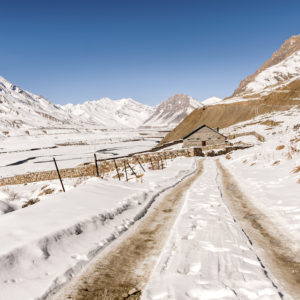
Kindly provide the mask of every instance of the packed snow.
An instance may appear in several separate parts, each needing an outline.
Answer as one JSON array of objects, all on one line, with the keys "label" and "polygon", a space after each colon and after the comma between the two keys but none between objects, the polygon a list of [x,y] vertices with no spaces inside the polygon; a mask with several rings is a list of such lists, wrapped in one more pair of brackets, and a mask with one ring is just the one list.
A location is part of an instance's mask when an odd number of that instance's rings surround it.
[{"label": "packed snow", "polygon": [[281,299],[279,291],[273,284],[270,278],[265,276],[265,271],[249,241],[239,225],[234,220],[231,214],[225,205],[218,187],[216,166],[212,159],[206,159],[204,166],[204,172],[186,193],[185,205],[173,228],[172,232],[153,274],[143,294],[143,300],[186,299],[203,299],[207,300],[220,299]]}]

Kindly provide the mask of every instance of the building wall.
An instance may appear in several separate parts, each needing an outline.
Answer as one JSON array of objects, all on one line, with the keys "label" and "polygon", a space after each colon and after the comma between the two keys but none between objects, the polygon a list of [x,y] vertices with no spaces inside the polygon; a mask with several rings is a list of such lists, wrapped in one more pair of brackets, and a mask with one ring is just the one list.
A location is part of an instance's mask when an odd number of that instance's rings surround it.
[{"label": "building wall", "polygon": [[202,145],[202,141],[205,141],[207,147],[217,145],[224,145],[225,143],[226,138],[223,136],[212,130],[207,127],[204,127],[199,130],[187,138],[183,140],[183,147],[203,147]]}]

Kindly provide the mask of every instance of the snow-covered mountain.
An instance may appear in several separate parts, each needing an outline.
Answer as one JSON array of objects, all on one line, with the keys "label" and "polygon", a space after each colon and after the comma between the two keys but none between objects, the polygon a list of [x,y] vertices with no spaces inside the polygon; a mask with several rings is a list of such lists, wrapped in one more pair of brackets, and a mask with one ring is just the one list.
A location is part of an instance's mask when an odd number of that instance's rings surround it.
[{"label": "snow-covered mountain", "polygon": [[78,105],[68,104],[63,106],[53,104],[41,96],[39,96],[23,90],[0,76],[0,130],[7,135],[13,129],[19,129],[26,130],[32,128],[66,127],[95,126],[105,128],[119,128],[130,127],[135,128],[141,125],[154,112],[155,108],[139,103],[131,99],[112,100],[108,98],[92,101],[88,101]]},{"label": "snow-covered mountain", "polygon": [[198,101],[190,96],[183,94],[176,94],[157,106],[153,114],[144,122],[143,126],[159,127],[163,127],[172,128],[179,124],[182,120],[196,108],[202,107],[202,104]]},{"label": "snow-covered mountain", "polygon": [[54,126],[72,123],[72,117],[59,107],[53,104],[44,98],[42,97],[23,90],[0,76],[0,129],[4,131],[10,129],[15,128],[13,129],[21,128],[25,129],[33,127],[41,127]]},{"label": "snow-covered mountain", "polygon": [[148,118],[153,114],[154,108],[140,103],[135,101],[130,98],[126,99],[114,100],[109,99],[111,98],[103,98],[99,100],[87,101],[82,104],[72,105],[74,104],[68,104],[64,106],[60,106],[63,110],[81,120],[82,120],[86,123],[94,125],[101,126],[108,128],[129,127],[133,127],[135,128],[139,126]]},{"label": "snow-covered mountain", "polygon": [[279,50],[274,53],[269,60],[268,60],[253,74],[242,80],[238,88],[234,91],[233,98],[237,98],[241,97],[247,98],[252,97],[256,99],[260,96],[268,95],[277,89],[284,87],[293,82],[300,80],[300,35],[293,36],[283,43]]}]

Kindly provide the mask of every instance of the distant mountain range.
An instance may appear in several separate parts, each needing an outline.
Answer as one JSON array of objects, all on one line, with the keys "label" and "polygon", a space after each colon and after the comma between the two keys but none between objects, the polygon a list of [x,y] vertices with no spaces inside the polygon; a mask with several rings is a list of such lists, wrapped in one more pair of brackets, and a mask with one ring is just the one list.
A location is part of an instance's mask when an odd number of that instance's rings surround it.
[{"label": "distant mountain range", "polygon": [[201,109],[204,107],[210,107],[233,103],[255,101],[262,101],[259,105],[268,103],[268,105],[279,104],[294,100],[300,100],[300,35],[290,38],[253,74],[242,80],[239,86],[234,92],[232,96],[224,99],[213,97],[200,102],[190,96],[183,94],[176,94],[155,107],[151,107],[137,102],[131,99],[112,100],[108,98],[86,102],[76,105],[71,104],[63,105],[55,105],[43,97],[33,94],[22,89],[0,76],[0,135],[7,135],[7,131],[55,127],[68,127],[81,128],[85,127],[114,128],[120,128],[157,127],[167,129],[173,129],[190,114],[197,119],[189,124],[193,125],[204,122],[214,127],[221,127],[242,119],[250,117],[254,114],[248,112],[250,106],[242,111],[237,108],[230,116],[223,112],[215,112],[211,117],[206,114],[212,110]]},{"label": "distant mountain range", "polygon": [[131,99],[112,100],[108,98],[104,98],[99,100],[89,101],[79,104],[56,105],[41,96],[35,95],[20,88],[0,76],[0,129],[2,133],[13,129],[27,130],[31,128],[68,127],[88,126],[104,128],[137,128],[142,126],[170,128],[174,127],[196,108],[200,107],[203,105],[193,98],[183,94],[179,95],[175,95],[155,107],[142,104]]}]

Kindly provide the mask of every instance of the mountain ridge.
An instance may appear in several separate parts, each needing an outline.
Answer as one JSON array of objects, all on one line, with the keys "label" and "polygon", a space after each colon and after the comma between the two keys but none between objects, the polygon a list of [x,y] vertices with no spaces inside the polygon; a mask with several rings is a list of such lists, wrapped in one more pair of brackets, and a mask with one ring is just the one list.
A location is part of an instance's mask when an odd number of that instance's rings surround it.
[{"label": "mountain ridge", "polygon": [[[114,100],[107,98],[86,101],[80,104],[55,105],[43,97],[24,90],[0,76],[0,130],[5,133],[9,129],[20,129],[27,130],[31,128],[38,128],[58,126],[65,126],[86,127],[93,126],[110,129],[117,128],[137,128],[143,125],[145,121],[150,119],[159,106],[153,107],[140,103],[130,98],[125,98]],[[168,105],[161,104],[163,119],[166,122],[160,122],[159,118],[151,124],[146,125],[152,127],[168,127],[177,125],[183,118],[195,108],[200,106],[199,102],[190,96],[184,95],[175,95],[171,97],[172,101],[172,107],[176,108],[176,117],[174,111],[170,108],[168,100],[165,101]],[[187,98],[190,105],[184,105]]]}]

